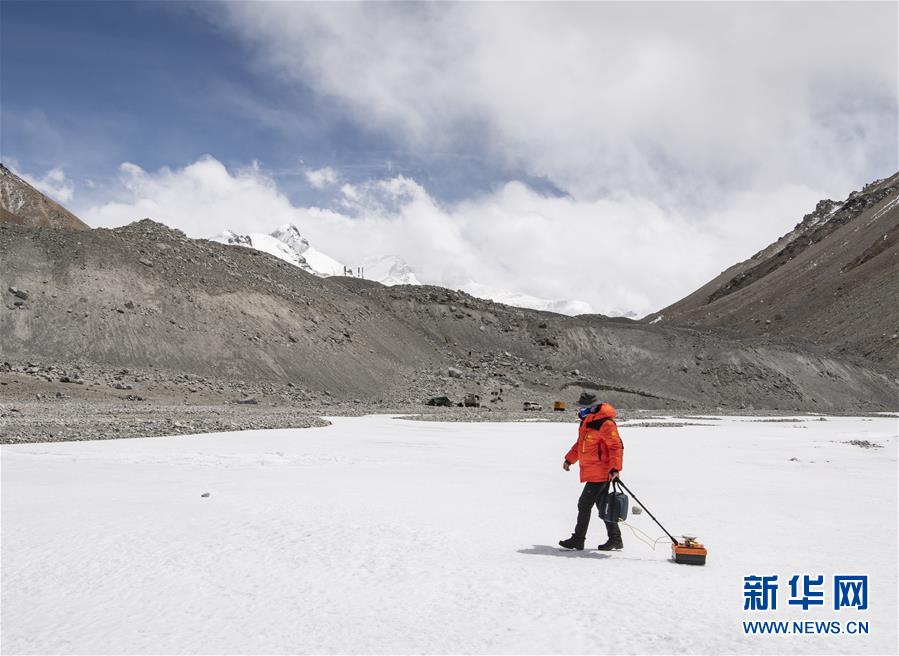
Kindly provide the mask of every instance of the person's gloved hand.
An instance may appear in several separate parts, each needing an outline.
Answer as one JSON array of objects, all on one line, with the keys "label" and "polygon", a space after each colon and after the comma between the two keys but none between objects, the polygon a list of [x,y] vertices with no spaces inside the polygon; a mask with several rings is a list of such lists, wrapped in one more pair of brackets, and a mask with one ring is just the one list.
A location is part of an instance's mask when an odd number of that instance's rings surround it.
[{"label": "person's gloved hand", "polygon": [[564,460],[563,463],[563,468],[565,471],[569,471],[570,469],[571,463],[570,463],[566,460]]}]

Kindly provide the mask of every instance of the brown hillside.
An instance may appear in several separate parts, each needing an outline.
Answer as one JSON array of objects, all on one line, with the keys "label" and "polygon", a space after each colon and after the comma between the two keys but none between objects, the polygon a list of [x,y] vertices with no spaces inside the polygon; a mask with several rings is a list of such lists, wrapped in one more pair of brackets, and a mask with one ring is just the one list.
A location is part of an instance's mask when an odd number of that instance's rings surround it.
[{"label": "brown hillside", "polygon": [[685,298],[644,319],[644,323],[722,329],[738,337],[774,336],[799,338],[839,354],[866,359],[879,368],[893,372],[899,371],[899,198],[899,173],[850,194],[843,202],[824,200],[789,233],[745,262],[737,264]]},{"label": "brown hillside", "polygon": [[78,230],[88,230],[89,226],[59,204],[49,198],[0,163],[0,222],[37,228],[45,227]]}]

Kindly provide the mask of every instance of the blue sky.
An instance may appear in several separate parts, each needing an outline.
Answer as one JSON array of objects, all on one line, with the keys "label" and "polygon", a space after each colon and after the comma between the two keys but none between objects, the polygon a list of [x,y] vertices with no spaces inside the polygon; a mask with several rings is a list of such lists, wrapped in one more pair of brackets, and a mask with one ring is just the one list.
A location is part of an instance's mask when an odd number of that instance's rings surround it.
[{"label": "blue sky", "polygon": [[897,169],[896,3],[366,3],[236,3],[81,2],[0,2],[0,157],[94,226],[116,226],[147,215],[200,237],[229,229],[266,232],[292,221],[322,250],[351,263],[372,254],[400,254],[423,280],[500,297],[512,293],[551,299],[575,299],[597,311],[647,313],[673,301],[788,231],[822,197],[836,198]]},{"label": "blue sky", "polygon": [[[335,99],[323,97],[302,83],[287,84],[255,67],[249,48],[210,18],[210,6],[167,2],[66,2],[2,2],[2,14],[2,153],[35,170],[59,167],[95,181],[116,176],[119,163],[130,160],[147,169],[190,163],[205,154],[214,154],[222,163],[237,166],[259,159],[291,196],[317,197],[303,182],[303,168],[338,167],[353,180],[404,172],[421,181],[438,197],[452,199],[489,188],[505,179],[526,177],[536,186],[550,190],[552,185],[525,176],[521,171],[498,170],[495,162],[486,163],[475,149],[416,152],[344,115]],[[252,108],[264,107],[276,123],[261,121]]]}]

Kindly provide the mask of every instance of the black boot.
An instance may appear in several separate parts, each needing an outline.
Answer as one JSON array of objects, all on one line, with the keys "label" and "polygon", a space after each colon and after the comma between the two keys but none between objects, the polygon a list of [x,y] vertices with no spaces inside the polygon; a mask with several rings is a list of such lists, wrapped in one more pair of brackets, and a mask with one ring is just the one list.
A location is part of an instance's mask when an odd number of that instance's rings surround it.
[{"label": "black boot", "polygon": [[570,538],[564,540],[558,541],[560,546],[566,549],[583,550],[584,546],[585,539],[572,534]]},{"label": "black boot", "polygon": [[604,551],[619,550],[623,549],[623,544],[622,540],[620,536],[616,537],[609,537],[607,541],[603,544],[601,544],[596,548],[600,551]]}]

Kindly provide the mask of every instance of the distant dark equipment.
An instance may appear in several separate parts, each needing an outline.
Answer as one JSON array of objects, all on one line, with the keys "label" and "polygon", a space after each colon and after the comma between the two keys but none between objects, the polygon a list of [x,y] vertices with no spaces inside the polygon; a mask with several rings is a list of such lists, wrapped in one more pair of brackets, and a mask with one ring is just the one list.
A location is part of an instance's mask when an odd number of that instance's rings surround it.
[{"label": "distant dark equipment", "polygon": [[480,399],[479,395],[473,393],[469,393],[465,395],[463,402],[465,407],[480,407]]}]

